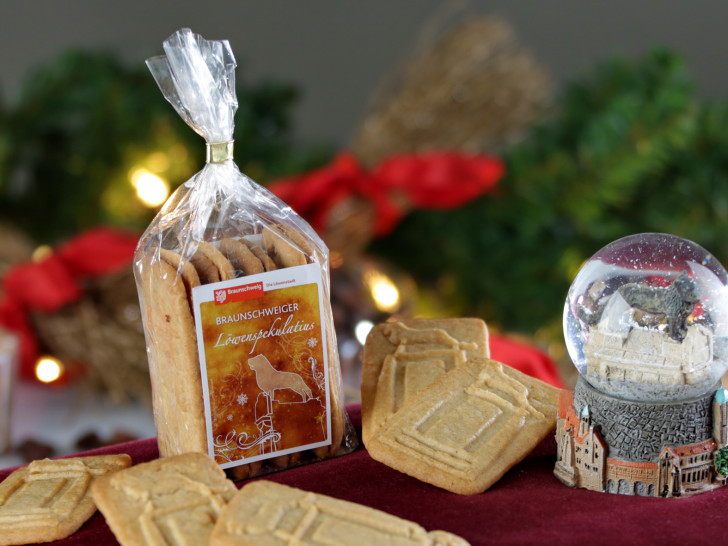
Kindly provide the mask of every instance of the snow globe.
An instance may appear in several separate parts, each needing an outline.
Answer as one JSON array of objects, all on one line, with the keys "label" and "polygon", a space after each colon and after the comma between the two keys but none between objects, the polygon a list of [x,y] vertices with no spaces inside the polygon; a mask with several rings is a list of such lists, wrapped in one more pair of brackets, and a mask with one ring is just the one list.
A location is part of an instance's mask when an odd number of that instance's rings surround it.
[{"label": "snow globe", "polygon": [[600,250],[582,266],[570,287],[564,309],[564,332],[568,352],[580,375],[573,392],[562,390],[558,413],[556,437],[558,446],[554,475],[566,485],[613,493],[662,497],[690,496],[724,485],[728,474],[728,430],[727,393],[720,384],[728,364],[728,273],[709,252],[697,244],[671,234],[645,233],[621,238]]}]

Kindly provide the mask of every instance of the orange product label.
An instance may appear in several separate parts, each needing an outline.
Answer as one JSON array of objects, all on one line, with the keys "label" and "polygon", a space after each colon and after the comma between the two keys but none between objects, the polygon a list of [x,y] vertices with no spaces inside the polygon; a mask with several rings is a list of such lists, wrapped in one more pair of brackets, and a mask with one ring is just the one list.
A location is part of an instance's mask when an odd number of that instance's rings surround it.
[{"label": "orange product label", "polygon": [[223,468],[331,444],[329,386],[321,270],[319,264],[309,264],[196,287],[193,296],[207,425],[209,455]]}]

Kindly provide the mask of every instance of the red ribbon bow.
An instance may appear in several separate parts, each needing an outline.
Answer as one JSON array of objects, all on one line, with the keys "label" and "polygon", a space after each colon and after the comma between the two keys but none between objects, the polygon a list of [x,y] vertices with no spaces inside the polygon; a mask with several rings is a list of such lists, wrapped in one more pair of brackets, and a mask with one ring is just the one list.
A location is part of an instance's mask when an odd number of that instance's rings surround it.
[{"label": "red ribbon bow", "polygon": [[64,306],[81,298],[83,294],[82,279],[112,273],[130,265],[137,245],[138,237],[108,228],[95,228],[85,232],[61,246],[54,252],[39,261],[18,264],[9,269],[2,281],[2,298],[0,302],[0,325],[18,336],[20,344],[21,376],[33,377],[33,368],[38,355],[38,345],[28,315],[32,311],[52,313]]},{"label": "red ribbon bow", "polygon": [[425,154],[392,156],[368,172],[350,153],[341,153],[329,165],[301,176],[286,178],[273,182],[268,188],[309,221],[313,228],[321,233],[326,226],[329,214],[335,205],[354,195],[365,198],[373,204],[376,212],[374,230],[375,235],[381,236],[391,232],[410,207],[426,209],[450,209],[459,207],[486,192],[492,191],[504,172],[504,164],[499,160],[491,157],[452,152],[434,152]]}]

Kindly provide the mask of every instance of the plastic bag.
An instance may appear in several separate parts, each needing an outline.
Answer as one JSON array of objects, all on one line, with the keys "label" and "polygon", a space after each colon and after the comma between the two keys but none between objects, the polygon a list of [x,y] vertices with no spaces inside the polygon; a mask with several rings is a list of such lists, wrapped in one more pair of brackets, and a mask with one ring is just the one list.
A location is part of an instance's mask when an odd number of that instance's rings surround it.
[{"label": "plastic bag", "polygon": [[232,159],[233,118],[237,107],[234,77],[235,59],[227,41],[208,41],[184,28],[164,42],[165,55],[146,61],[166,99],[207,144],[208,158],[203,169],[175,191],[143,234],[135,253],[135,276],[141,304],[153,392],[153,407],[161,457],[191,451],[206,453],[239,478],[351,451],[358,440],[345,412],[337,348],[330,304],[328,249],[308,224],[279,199],[241,173]]}]

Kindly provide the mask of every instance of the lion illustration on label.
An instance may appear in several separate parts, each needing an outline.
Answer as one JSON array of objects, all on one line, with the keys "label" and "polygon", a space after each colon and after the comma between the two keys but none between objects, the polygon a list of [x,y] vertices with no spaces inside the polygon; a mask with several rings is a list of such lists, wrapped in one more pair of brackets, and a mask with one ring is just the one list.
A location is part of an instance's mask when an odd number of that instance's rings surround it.
[{"label": "lion illustration on label", "polygon": [[269,398],[271,402],[275,400],[275,390],[289,389],[301,396],[304,403],[313,398],[313,394],[300,375],[296,373],[279,371],[274,368],[266,356],[260,354],[247,360],[248,366],[254,371],[258,386]]}]

